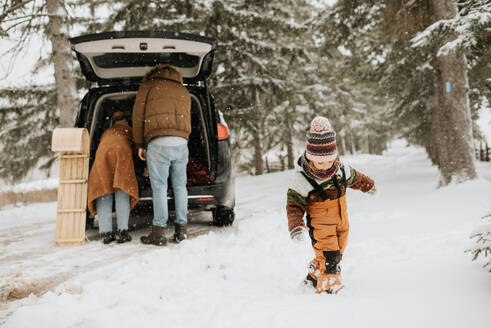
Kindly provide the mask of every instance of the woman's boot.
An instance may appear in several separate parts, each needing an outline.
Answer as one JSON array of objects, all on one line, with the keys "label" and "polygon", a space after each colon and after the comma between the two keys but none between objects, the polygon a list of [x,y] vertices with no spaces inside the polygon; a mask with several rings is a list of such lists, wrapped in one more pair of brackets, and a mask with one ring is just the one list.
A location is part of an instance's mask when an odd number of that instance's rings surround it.
[{"label": "woman's boot", "polygon": [[112,232],[108,232],[102,233],[103,241],[104,244],[108,244],[116,240],[115,235],[115,233],[111,231]]},{"label": "woman's boot", "polygon": [[118,234],[118,237],[117,242],[120,243],[130,242],[132,239],[133,238],[129,235],[128,230],[120,230]]}]

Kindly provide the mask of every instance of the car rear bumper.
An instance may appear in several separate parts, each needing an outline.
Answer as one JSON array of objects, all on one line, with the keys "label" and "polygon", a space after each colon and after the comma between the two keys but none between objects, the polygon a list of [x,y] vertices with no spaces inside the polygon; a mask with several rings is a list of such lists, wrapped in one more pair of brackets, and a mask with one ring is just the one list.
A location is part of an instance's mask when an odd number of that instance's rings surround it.
[{"label": "car rear bumper", "polygon": [[[223,204],[222,199],[230,192],[228,184],[212,184],[214,185],[198,186],[192,186],[188,187],[188,209],[194,209],[209,210]],[[137,208],[141,210],[146,209],[151,209],[153,200],[152,196],[151,189],[144,190],[137,205]],[[169,210],[174,210],[174,204],[172,192],[170,190],[167,198],[168,202]]]}]

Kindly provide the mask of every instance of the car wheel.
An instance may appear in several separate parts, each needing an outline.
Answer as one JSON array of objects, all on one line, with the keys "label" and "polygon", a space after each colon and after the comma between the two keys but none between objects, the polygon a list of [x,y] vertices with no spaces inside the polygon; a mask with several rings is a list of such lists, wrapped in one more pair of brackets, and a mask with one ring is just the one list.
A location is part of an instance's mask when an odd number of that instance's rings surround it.
[{"label": "car wheel", "polygon": [[229,226],[233,224],[235,218],[235,214],[233,210],[227,207],[221,206],[216,207],[218,208],[213,209],[213,225],[222,227],[223,226]]}]

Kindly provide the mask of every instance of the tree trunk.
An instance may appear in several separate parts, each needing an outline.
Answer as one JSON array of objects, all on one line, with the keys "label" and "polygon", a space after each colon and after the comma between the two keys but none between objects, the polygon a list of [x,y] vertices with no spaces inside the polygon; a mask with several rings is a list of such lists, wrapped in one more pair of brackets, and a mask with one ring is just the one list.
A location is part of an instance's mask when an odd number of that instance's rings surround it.
[{"label": "tree trunk", "polygon": [[59,112],[59,125],[62,127],[72,127],[74,122],[74,115],[76,111],[78,100],[76,89],[75,80],[72,74],[71,65],[72,59],[70,49],[68,43],[68,26],[66,23],[67,14],[65,9],[63,0],[46,0],[46,7],[49,15],[48,32],[52,47],[52,60],[54,64],[54,74],[57,93],[57,105]]},{"label": "tree trunk", "polygon": [[[448,185],[451,181],[461,182],[477,178],[473,154],[472,139],[472,125],[468,93],[467,65],[465,55],[460,51],[456,50],[445,55],[437,56],[434,64],[439,68],[440,76],[438,86],[441,97],[439,117],[442,121],[440,125],[441,136],[439,145],[438,158],[441,174],[440,185]],[[453,18],[458,14],[453,0],[431,0],[435,21]],[[450,35],[447,41],[455,40],[456,35]]]},{"label": "tree trunk", "polygon": [[253,133],[254,154],[255,174],[256,175],[262,175],[264,172],[264,165],[262,157],[262,150],[261,139],[259,131],[255,130]]},{"label": "tree trunk", "polygon": [[285,166],[285,161],[284,163],[285,156],[281,155],[279,155],[279,159],[281,166],[281,171],[285,171],[286,167]]},{"label": "tree trunk", "polygon": [[339,151],[340,153],[340,155],[344,155],[348,153],[347,147],[346,145],[346,141],[345,134],[344,131],[341,135],[341,132],[338,136],[337,144],[338,143],[340,147]]},{"label": "tree trunk", "polygon": [[287,120],[286,125],[287,129],[286,134],[287,138],[286,142],[287,152],[287,161],[288,169],[292,169],[294,168],[294,164],[293,143],[293,137],[292,133],[293,129],[289,115],[287,115]]},{"label": "tree trunk", "polygon": [[439,169],[442,162],[445,162],[440,157],[444,154],[445,142],[443,139],[442,134],[444,127],[445,120],[441,116],[442,110],[441,112],[442,105],[440,101],[442,98],[442,91],[440,85],[440,73],[438,67],[434,67],[433,82],[433,94],[430,100],[431,112],[431,117],[430,140],[427,142],[426,147],[428,155],[433,164],[437,165]]},{"label": "tree trunk", "polygon": [[356,147],[354,137],[350,129],[349,132],[348,131],[350,138],[349,137],[350,143],[350,147],[351,153],[352,155],[356,154]]},{"label": "tree trunk", "polygon": [[[264,165],[262,157],[263,153],[261,135],[260,131],[262,131],[261,128],[263,122],[259,122],[253,132],[254,157],[255,169],[255,175],[262,175],[264,172]],[[260,103],[259,94],[257,89],[254,90],[255,96],[255,101],[256,101],[255,105],[258,112],[258,116],[260,116],[259,113]]]},{"label": "tree trunk", "polygon": [[192,14],[193,6],[191,2],[191,0],[186,0],[184,4],[185,14],[187,18],[192,18]]}]

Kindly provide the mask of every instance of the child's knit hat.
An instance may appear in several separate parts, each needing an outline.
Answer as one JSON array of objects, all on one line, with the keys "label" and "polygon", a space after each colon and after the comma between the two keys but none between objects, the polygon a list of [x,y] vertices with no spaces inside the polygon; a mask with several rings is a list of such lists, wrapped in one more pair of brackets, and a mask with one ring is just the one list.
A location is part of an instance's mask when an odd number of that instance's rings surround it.
[{"label": "child's knit hat", "polygon": [[338,156],[336,144],[336,134],[327,118],[321,116],[317,116],[312,120],[310,130],[306,135],[307,139],[306,152],[305,157],[311,161],[322,162],[334,161]]}]

